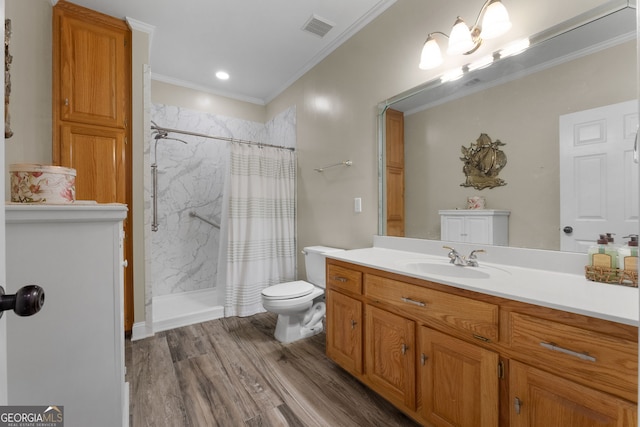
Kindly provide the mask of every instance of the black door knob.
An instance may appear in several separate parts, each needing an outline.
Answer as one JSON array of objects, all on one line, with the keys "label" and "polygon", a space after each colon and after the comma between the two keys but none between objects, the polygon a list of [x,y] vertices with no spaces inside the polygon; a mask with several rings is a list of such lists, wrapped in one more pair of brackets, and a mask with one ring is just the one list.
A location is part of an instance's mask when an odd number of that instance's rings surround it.
[{"label": "black door knob", "polygon": [[573,232],[573,228],[570,226],[566,226],[563,228],[563,232],[567,234],[571,234]]},{"label": "black door knob", "polygon": [[45,296],[44,291],[40,286],[34,285],[28,285],[19,289],[16,294],[6,295],[4,288],[0,286],[0,317],[2,317],[3,312],[7,310],[13,310],[18,316],[30,316],[40,311],[40,310],[44,304]]}]

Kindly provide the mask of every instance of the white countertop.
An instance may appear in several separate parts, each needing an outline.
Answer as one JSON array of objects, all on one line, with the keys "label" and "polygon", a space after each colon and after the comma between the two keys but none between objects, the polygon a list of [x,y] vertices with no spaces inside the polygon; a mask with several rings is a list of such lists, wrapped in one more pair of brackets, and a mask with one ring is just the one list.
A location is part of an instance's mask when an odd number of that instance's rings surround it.
[{"label": "white countertop", "polygon": [[5,202],[5,219],[7,223],[15,223],[66,222],[80,222],[121,221],[125,219],[127,214],[127,205],[115,203],[98,203],[90,201],[78,201],[75,203],[63,204],[19,203]]},{"label": "white countertop", "polygon": [[[450,264],[445,251],[440,255],[377,247],[328,253],[327,257],[403,275],[428,280],[458,288],[537,305],[630,325],[638,326],[640,300],[638,288],[593,282],[586,279],[583,275],[501,264],[483,262],[482,255],[478,255],[480,267],[457,267]],[[453,275],[436,274],[428,270],[449,269],[475,269],[475,271],[452,270]],[[483,277],[453,277],[459,275],[464,276],[485,276]]]}]

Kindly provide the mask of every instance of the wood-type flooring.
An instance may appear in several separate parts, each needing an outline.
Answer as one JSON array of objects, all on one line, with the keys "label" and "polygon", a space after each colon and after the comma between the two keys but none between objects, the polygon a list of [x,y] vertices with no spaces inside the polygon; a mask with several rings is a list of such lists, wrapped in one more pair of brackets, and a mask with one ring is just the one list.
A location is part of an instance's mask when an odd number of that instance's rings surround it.
[{"label": "wood-type flooring", "polygon": [[392,426],[412,427],[418,425],[339,367],[325,356],[325,333],[289,344],[279,343],[273,336],[276,318],[272,313],[263,313],[247,318],[235,317],[215,320],[159,333],[147,339],[126,343],[127,380],[130,385],[130,410],[131,426],[168,427],[204,427],[215,426],[230,427],[289,426],[347,427]]}]

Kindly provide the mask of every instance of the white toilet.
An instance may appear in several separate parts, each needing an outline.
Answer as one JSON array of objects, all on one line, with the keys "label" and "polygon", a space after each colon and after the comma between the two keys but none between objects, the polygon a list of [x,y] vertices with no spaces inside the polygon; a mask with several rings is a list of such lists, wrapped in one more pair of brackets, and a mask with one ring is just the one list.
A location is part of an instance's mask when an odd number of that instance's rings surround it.
[{"label": "white toilet", "polygon": [[323,329],[323,321],[326,310],[324,299],[324,290],[326,285],[325,270],[325,254],[331,252],[342,251],[342,249],[320,246],[304,247],[306,273],[308,282],[302,280],[278,284],[265,288],[262,292],[262,303],[265,310],[278,314],[278,318],[274,335],[277,340],[284,343],[288,343],[320,333]]}]

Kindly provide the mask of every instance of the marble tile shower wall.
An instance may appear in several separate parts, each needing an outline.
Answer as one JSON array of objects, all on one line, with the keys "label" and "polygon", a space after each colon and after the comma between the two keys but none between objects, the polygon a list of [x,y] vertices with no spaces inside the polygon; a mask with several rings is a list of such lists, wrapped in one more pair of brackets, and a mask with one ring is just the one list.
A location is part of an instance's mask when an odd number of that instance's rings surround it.
[{"label": "marble tile shower wall", "polygon": [[[158,232],[148,232],[150,240],[147,252],[147,273],[151,279],[153,297],[216,287],[220,238],[220,230],[188,214],[192,211],[216,223],[220,223],[228,146],[228,142],[179,134],[168,135],[183,140],[188,144],[173,140],[159,140],[155,151],[155,141],[151,140],[146,152],[150,164],[156,161],[158,166]],[[207,134],[295,147],[295,107],[290,108],[266,124],[195,111],[173,106],[152,104],[150,118],[160,126]],[[145,196],[149,210],[152,203],[150,181],[145,179]],[[145,215],[146,229],[150,231],[152,214]]]}]

